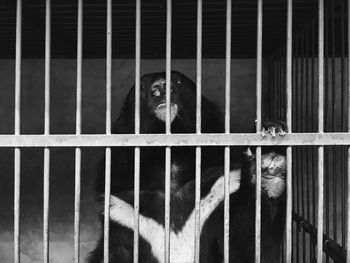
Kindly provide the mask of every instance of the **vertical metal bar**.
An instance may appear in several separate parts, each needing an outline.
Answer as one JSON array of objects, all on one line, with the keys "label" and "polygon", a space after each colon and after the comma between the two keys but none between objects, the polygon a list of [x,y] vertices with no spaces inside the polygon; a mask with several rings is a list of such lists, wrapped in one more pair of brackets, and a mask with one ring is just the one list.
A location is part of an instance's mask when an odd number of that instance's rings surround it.
[{"label": "vertical metal bar", "polygon": [[[257,13],[257,63],[256,67],[257,71],[256,82],[256,98],[257,102],[256,111],[256,115],[257,120],[256,131],[258,134],[261,130],[261,119],[262,97],[262,32],[262,28],[263,4],[262,0],[258,0]],[[260,263],[261,257],[261,147],[259,146],[256,150],[256,186],[255,221],[255,262]]]},{"label": "vertical metal bar", "polygon": [[[300,86],[301,90],[300,94],[301,94],[300,122],[300,127],[302,132],[305,132],[305,112],[304,110],[306,105],[305,86],[305,48],[304,44],[305,36],[304,38],[305,32],[304,30],[301,34],[301,70],[300,74],[301,78],[301,84]],[[305,148],[300,146],[300,164],[301,168],[300,175],[301,183],[300,187],[301,193],[301,214],[304,219],[305,217],[305,204],[306,206],[304,189],[305,183]],[[306,262],[306,234],[304,228],[302,228],[302,262]]]},{"label": "vertical metal bar", "polygon": [[[319,45],[318,50],[318,61],[319,59],[318,68],[319,72],[318,79],[318,88],[319,92],[318,105],[318,132],[323,134],[324,128],[324,0],[319,0],[319,30],[318,41]],[[318,149],[318,209],[317,218],[318,216],[317,225],[317,262],[322,263],[322,259],[323,253],[322,249],[323,247],[323,216],[324,194],[324,146],[319,146]]]},{"label": "vertical metal bar", "polygon": [[[306,113],[307,119],[306,128],[306,132],[311,132],[311,126],[310,122],[312,111],[312,102],[310,94],[310,45],[309,36],[311,32],[311,25],[307,30],[306,37],[305,42],[306,40],[306,94],[307,102]],[[307,180],[306,187],[307,220],[311,222],[311,194],[310,196],[311,182],[310,182],[312,171],[312,162],[311,153],[311,149],[308,145],[306,148],[306,165],[307,167],[306,172],[306,176]],[[307,251],[310,262],[312,262],[312,243],[310,235],[308,235],[308,244],[309,250]]]},{"label": "vertical metal bar", "polygon": [[[171,38],[172,30],[171,32],[172,24],[172,0],[167,0],[166,23],[166,133],[169,134],[171,133],[171,118],[170,114],[171,96]],[[165,190],[165,241],[164,239],[165,245],[164,262],[166,263],[170,262],[170,201],[171,167],[171,148],[166,146],[165,167],[166,171]]]},{"label": "vertical metal bar", "polygon": [[[21,43],[22,39],[22,0],[17,0],[16,15],[16,44],[15,67],[15,135],[20,135],[20,109],[21,87],[21,65],[22,47]],[[14,221],[14,263],[20,263],[20,235],[19,231],[20,225],[19,226],[20,210],[20,166],[21,152],[20,148],[15,148],[14,157]]]},{"label": "vertical metal bar", "polygon": [[[141,0],[136,0],[136,16],[135,49],[135,134],[140,134],[140,78],[141,44]],[[139,214],[140,192],[140,147],[135,147],[134,154],[134,242],[133,259],[134,263],[137,263],[139,260]]]},{"label": "vertical metal bar", "polygon": [[[196,133],[199,134],[201,133],[201,94],[202,72],[202,0],[198,0],[197,3],[197,49],[196,66],[197,70],[196,77],[196,85],[197,89],[196,100]],[[196,150],[196,174],[195,204],[195,230],[194,263],[200,263],[200,212],[201,178],[201,147],[197,145]]]},{"label": "vertical metal bar", "polygon": [[[348,263],[350,263],[350,177],[349,179],[350,171],[350,148],[348,145],[347,150],[348,159],[347,162],[347,225],[346,252],[347,250],[346,261]],[[347,38],[348,58],[348,64],[349,66],[350,64],[350,58],[349,54],[350,50],[350,0],[348,0],[347,3],[347,24],[348,28],[347,33]],[[348,98],[347,104],[348,110],[348,120],[347,118],[348,126],[348,132],[350,132],[350,79],[350,67],[348,66],[348,84],[347,88]]]},{"label": "vertical metal bar", "polygon": [[[300,88],[299,81],[300,77],[299,70],[299,43],[300,37],[296,35],[295,42],[295,52],[296,56],[295,71],[295,122],[295,129],[297,132],[300,131],[299,120],[300,104],[299,96]],[[295,149],[295,167],[296,193],[296,211],[299,215],[300,211],[300,196],[299,192],[300,188],[299,178],[300,172],[300,148],[298,145]],[[297,263],[299,260],[299,252],[300,248],[299,237],[299,227],[297,224],[296,235],[296,257]]]},{"label": "vertical metal bar", "polygon": [[[226,5],[226,41],[225,82],[225,133],[230,133],[230,104],[231,94],[230,90],[231,88],[231,35],[232,31],[231,27],[232,19],[232,0],[227,0]],[[224,183],[225,187],[224,204],[224,262],[227,263],[229,262],[229,227],[230,217],[229,213],[230,209],[229,196],[229,178],[230,162],[229,164],[230,156],[230,148],[226,145],[224,152]]]},{"label": "vertical metal bar", "polygon": [[[331,27],[332,35],[331,33],[332,43],[332,62],[331,66],[332,94],[332,132],[336,132],[336,125],[335,121],[336,117],[335,112],[336,97],[335,76],[335,13],[334,0],[331,0]],[[337,152],[338,154],[337,148],[331,145],[332,153],[332,163],[333,169],[332,174],[333,180],[333,187],[332,191],[333,195],[332,201],[333,201],[332,205],[333,209],[333,240],[337,241],[337,184],[337,179],[338,171],[336,163],[336,160],[339,158]]]},{"label": "vertical metal bar", "polygon": [[[315,106],[314,108],[315,102],[315,49],[315,45],[316,41],[315,34],[315,21],[312,22],[311,37],[311,41],[312,45],[311,52],[311,94],[312,110],[311,117],[312,131],[315,131],[315,121],[314,114]],[[312,164],[312,220],[312,224],[316,226],[316,202],[315,198],[316,192],[315,188],[316,180],[315,171],[316,171],[314,161]],[[312,147],[311,156],[312,160],[314,160],[315,154],[315,147]],[[315,258],[315,246],[313,243],[312,257]]]},{"label": "vertical metal bar", "polygon": [[274,104],[274,119],[278,119],[278,85],[278,70],[277,72],[278,66],[277,67],[278,62],[278,58],[276,53],[273,55],[274,59]]},{"label": "vertical metal bar", "polygon": [[[81,134],[81,121],[82,87],[82,47],[83,17],[83,0],[78,0],[78,4],[77,31],[77,80],[76,109],[76,134]],[[74,214],[74,262],[79,263],[80,226],[80,211],[81,177],[81,148],[77,147],[75,150],[75,181]]]},{"label": "vertical metal bar", "polygon": [[[287,38],[286,61],[286,82],[287,108],[286,117],[289,134],[292,132],[292,25],[293,5],[292,0],[288,0],[287,13]],[[286,245],[285,262],[291,263],[292,257],[292,147],[288,146],[287,149],[287,192],[286,215]]]},{"label": "vertical metal bar", "polygon": [[[341,123],[341,131],[346,131],[345,122],[346,124],[345,117],[346,108],[345,103],[345,96],[347,95],[345,89],[345,31],[345,17],[344,13],[345,13],[344,7],[345,1],[341,1],[340,10],[341,8],[341,111],[340,115]],[[346,173],[345,150],[345,146],[341,146],[341,163],[342,167],[341,174],[341,183],[342,187],[341,192],[341,201],[342,213],[341,220],[342,246],[345,247],[346,233],[345,229],[346,213],[346,206],[345,202],[346,198],[346,178],[345,180]]]},{"label": "vertical metal bar", "polygon": [[[106,43],[106,134],[111,134],[111,92],[112,70],[112,0],[107,0],[107,20]],[[110,201],[110,195],[111,173],[111,148],[107,147],[105,151],[105,189],[104,212],[104,263],[109,263],[109,223]]]},{"label": "vertical metal bar", "polygon": [[[328,67],[329,63],[329,40],[328,42],[329,36],[329,27],[328,23],[329,15],[328,9],[325,9],[324,20],[326,21],[325,23],[324,32],[326,41],[325,41],[324,45],[325,57],[325,61],[324,65],[325,71],[324,83],[326,95],[325,103],[324,108],[325,106],[325,130],[328,131],[330,130],[329,125],[329,120],[332,120],[332,115],[329,114],[329,110],[331,107],[329,101],[330,96],[332,95],[329,83]],[[327,236],[329,236],[330,228],[329,230],[330,220],[330,202],[329,204],[330,175],[332,170],[332,166],[330,164],[330,151],[329,147],[326,147],[325,152],[325,166],[326,172],[324,180],[325,180],[325,231]],[[330,256],[326,255],[326,263],[329,263],[329,257]]]},{"label": "vertical metal bar", "polygon": [[[45,36],[45,99],[44,134],[49,136],[50,130],[50,75],[51,53],[51,0],[46,0],[46,5]],[[46,147],[44,149],[44,185],[43,192],[44,190],[43,199],[43,257],[43,262],[45,263],[49,262],[49,198],[50,162],[50,149]]]}]

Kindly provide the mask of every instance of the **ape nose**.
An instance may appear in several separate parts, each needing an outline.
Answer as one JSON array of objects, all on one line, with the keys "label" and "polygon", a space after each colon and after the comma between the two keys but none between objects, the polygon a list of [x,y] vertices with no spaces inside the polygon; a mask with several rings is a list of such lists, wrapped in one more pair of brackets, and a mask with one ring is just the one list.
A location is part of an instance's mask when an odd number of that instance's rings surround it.
[{"label": "ape nose", "polygon": [[[161,96],[165,96],[166,94],[166,81],[164,79],[160,79],[160,80],[155,81],[152,86],[152,90],[153,96],[157,97]],[[171,93],[172,91],[172,82],[171,84]]]}]

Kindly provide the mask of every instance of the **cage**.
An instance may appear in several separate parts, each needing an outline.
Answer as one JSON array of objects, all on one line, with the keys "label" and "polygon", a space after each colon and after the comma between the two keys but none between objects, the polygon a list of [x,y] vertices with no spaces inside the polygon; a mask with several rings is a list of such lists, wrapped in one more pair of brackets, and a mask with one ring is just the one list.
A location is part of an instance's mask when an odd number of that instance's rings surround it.
[{"label": "cage", "polygon": [[[95,0],[59,1],[44,0],[18,1],[5,0],[0,3],[0,74],[1,78],[0,99],[0,169],[0,220],[1,224],[0,249],[3,262],[83,262],[96,243],[101,225],[96,217],[101,208],[96,202],[92,187],[99,161],[104,155],[110,167],[110,147],[135,146],[136,168],[140,155],[140,147],[195,147],[221,146],[225,149],[227,169],[229,153],[237,146],[257,146],[257,165],[261,158],[261,148],[279,144],[287,147],[287,201],[285,235],[279,262],[349,262],[349,168],[349,68],[348,64],[350,9],[350,1],[340,0],[197,0],[99,1]],[[135,134],[111,135],[111,124],[118,116],[125,96],[134,82],[139,86],[140,75],[165,70],[169,75],[171,68],[182,72],[197,84],[198,92],[211,99],[218,107],[225,122],[222,134],[200,134],[200,116],[196,120],[197,125],[195,134],[170,134],[170,124],[167,120],[168,134],[144,135],[136,127]],[[259,133],[262,119],[285,120],[290,131],[282,138],[261,137]],[[255,262],[260,262],[260,183],[257,179]],[[165,239],[165,261],[169,262],[169,231]],[[105,215],[109,212],[108,183],[106,179]],[[226,244],[224,262],[234,262]],[[193,262],[200,262],[198,243],[196,243]],[[137,262],[138,235],[136,230],[134,254]],[[108,218],[106,216],[104,236],[108,237]],[[257,132],[252,134],[250,128],[257,120]],[[197,230],[195,242],[201,242]],[[226,212],[229,205],[226,197],[225,204]],[[225,219],[229,221],[229,214],[225,212]],[[141,116],[136,113],[136,124]],[[169,163],[171,157],[168,153],[166,159]],[[136,219],[140,211],[135,209]],[[108,251],[107,240],[104,251]],[[108,252],[104,260],[108,263]]]}]

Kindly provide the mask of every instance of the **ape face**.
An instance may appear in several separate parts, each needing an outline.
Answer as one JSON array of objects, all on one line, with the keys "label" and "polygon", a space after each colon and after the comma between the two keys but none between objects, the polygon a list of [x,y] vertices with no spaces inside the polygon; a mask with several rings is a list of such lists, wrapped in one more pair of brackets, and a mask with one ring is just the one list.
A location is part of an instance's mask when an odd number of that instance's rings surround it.
[{"label": "ape face", "polygon": [[[166,122],[166,79],[165,72],[158,73],[147,74],[141,77],[141,100],[144,104],[143,106],[147,112],[155,116],[159,121]],[[192,81],[182,74],[172,70],[170,87],[171,91],[170,120],[172,123],[176,117],[184,118],[180,115],[184,112],[189,113],[194,113],[195,105],[195,101],[192,100],[196,98],[195,91],[195,85]]]}]

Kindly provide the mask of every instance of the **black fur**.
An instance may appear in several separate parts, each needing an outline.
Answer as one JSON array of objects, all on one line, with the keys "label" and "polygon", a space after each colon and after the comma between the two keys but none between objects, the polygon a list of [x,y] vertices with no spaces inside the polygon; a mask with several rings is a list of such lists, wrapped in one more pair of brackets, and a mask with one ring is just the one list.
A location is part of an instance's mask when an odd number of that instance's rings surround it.
[{"label": "black fur", "polygon": [[[233,152],[231,169],[238,166],[242,168],[242,182],[240,190],[230,197],[230,262],[241,263],[246,263],[254,262],[255,188],[250,182],[252,174],[251,165],[252,160],[245,158],[241,162],[241,155]],[[164,147],[141,147],[140,202],[140,214],[149,217],[164,225],[164,205],[165,151]],[[179,170],[173,172],[171,180],[171,227],[176,232],[182,227],[194,207],[195,147],[172,147],[172,164],[176,164]],[[284,195],[276,200],[271,200],[263,191],[262,196],[262,263],[268,263],[277,262],[280,245],[283,234],[285,200]],[[195,122],[196,86],[190,79],[178,72],[172,72],[172,103],[178,104],[178,115],[171,124],[172,133],[195,133]],[[134,169],[134,149],[130,147],[117,147],[112,149],[112,166],[111,193],[133,205]],[[204,226],[201,236],[201,262],[223,262],[223,205],[219,205]],[[154,109],[165,97],[155,98],[152,94],[151,85],[160,78],[165,79],[165,72],[144,75],[141,79],[141,127],[141,133],[165,133],[165,124],[155,116]],[[110,230],[110,263],[133,262],[133,232],[111,221]],[[202,167],[203,171],[201,192],[202,197],[206,195],[217,178],[223,174],[222,168],[209,168],[223,165],[223,149],[219,147],[202,147]],[[112,133],[134,133],[134,86],[128,94],[118,120],[114,123]],[[221,120],[216,107],[208,99],[202,98],[202,132],[223,132]],[[150,251],[150,245],[140,237],[139,257],[141,263],[157,262]],[[103,256],[103,237],[89,258],[89,263],[101,263]],[[102,160],[99,176],[96,181],[96,192],[99,197],[104,191],[104,160]]]},{"label": "black fur", "polygon": [[[172,90],[171,101],[178,105],[178,115],[172,123],[171,128],[172,133],[195,133],[196,99],[196,86],[194,82],[179,72],[173,71],[171,77],[172,81]],[[148,74],[141,77],[140,116],[140,132],[146,134],[154,133],[155,134],[165,133],[165,123],[157,118],[154,112],[154,108],[165,100],[165,94],[159,98],[152,96],[151,86],[157,79],[165,79],[165,72]],[[164,190],[165,152],[165,147],[142,147],[140,167],[141,171],[141,189],[148,190]],[[134,171],[134,148],[130,147],[116,147],[112,149],[112,176],[111,193],[115,194],[133,189]],[[172,160],[172,164],[176,164],[181,169],[176,173],[172,173],[172,187],[175,188],[184,184],[193,178],[195,169],[195,147],[173,147],[171,156]],[[112,133],[121,134],[125,134],[134,133],[134,107],[135,103],[134,96],[135,89],[133,86],[126,98],[119,117],[112,127]],[[205,133],[216,133],[224,131],[220,116],[216,107],[212,102],[203,97],[202,100],[202,131]],[[223,150],[219,147],[203,147],[202,156],[202,168],[205,169],[216,165],[220,165],[223,161]],[[100,164],[99,174],[96,181],[96,191],[98,195],[104,193],[104,159]]]}]

